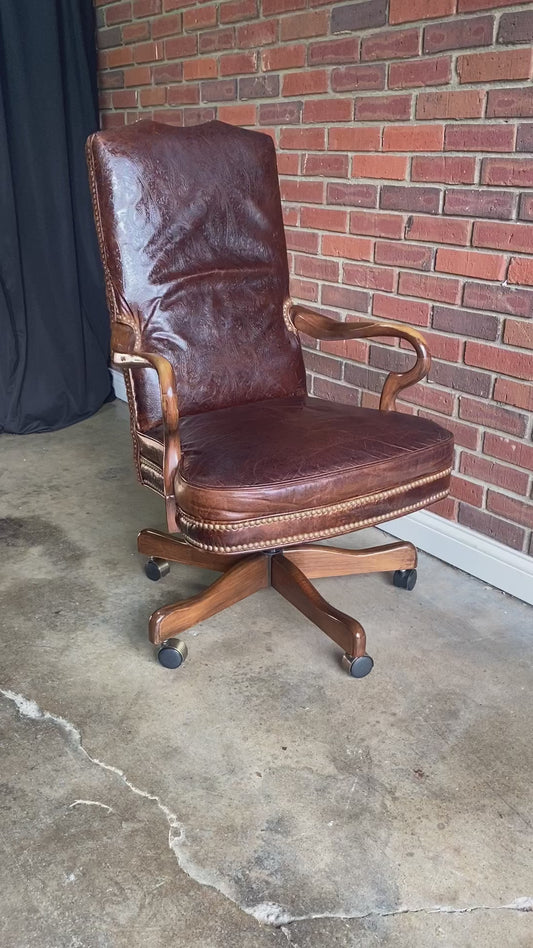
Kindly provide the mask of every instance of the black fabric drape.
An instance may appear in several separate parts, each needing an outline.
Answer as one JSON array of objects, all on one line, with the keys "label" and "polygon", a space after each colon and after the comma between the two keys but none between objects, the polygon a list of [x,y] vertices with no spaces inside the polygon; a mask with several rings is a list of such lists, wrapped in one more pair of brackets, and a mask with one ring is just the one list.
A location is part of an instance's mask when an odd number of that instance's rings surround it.
[{"label": "black fabric drape", "polygon": [[102,275],[91,209],[84,154],[85,137],[98,127],[94,14],[91,0],[0,0],[0,430],[21,433],[59,429],[91,415],[113,394],[108,366],[109,330]]}]

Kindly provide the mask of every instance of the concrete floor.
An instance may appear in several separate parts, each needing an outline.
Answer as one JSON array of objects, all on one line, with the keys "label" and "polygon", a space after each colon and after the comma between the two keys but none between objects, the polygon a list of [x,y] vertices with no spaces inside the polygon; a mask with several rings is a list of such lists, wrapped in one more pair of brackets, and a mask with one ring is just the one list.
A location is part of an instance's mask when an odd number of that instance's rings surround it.
[{"label": "concrete floor", "polygon": [[[421,556],[418,584],[412,594],[394,588],[386,575],[319,581],[320,592],[364,623],[376,667],[370,677],[356,682],[339,669],[337,647],[272,590],[265,590],[184,635],[191,657],[176,673],[158,666],[147,639],[147,617],[156,606],[195,593],[213,576],[177,565],[160,584],[146,580],[134,544],[139,527],[162,526],[162,501],[134,481],[126,407],[116,401],[88,421],[52,435],[2,436],[1,514],[2,666],[0,676],[1,767],[0,772],[0,945],[4,948],[179,948],[405,946],[460,948],[533,946],[532,609],[427,556]],[[343,541],[367,545],[384,539],[376,530]]]}]

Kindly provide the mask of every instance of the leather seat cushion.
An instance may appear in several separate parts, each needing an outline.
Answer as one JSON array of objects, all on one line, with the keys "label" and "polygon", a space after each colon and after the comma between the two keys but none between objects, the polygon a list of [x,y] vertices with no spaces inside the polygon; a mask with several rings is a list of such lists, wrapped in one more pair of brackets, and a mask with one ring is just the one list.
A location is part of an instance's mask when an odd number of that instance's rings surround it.
[{"label": "leather seat cushion", "polygon": [[[193,545],[216,552],[241,552],[272,548],[352,531],[417,509],[444,497],[448,491],[453,449],[452,434],[428,420],[404,414],[347,406],[303,395],[245,404],[184,417],[180,421],[182,456],[175,481],[179,526]],[[142,450],[153,463],[156,438],[144,437]]]}]

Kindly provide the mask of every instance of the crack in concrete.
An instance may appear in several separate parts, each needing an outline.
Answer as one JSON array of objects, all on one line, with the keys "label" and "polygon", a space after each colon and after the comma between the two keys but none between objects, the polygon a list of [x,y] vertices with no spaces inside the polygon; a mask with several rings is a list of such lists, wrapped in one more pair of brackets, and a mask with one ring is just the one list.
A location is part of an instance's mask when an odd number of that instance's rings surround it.
[{"label": "crack in concrete", "polygon": [[101,802],[83,799],[76,799],[73,803],[69,804],[69,809],[72,809],[76,807],[81,805],[92,806],[98,807],[104,809],[109,812],[113,812],[113,808],[110,806]]},{"label": "crack in concrete", "polygon": [[[445,906],[406,906],[393,909],[377,909],[356,913],[329,912],[292,915],[277,903],[265,902],[250,906],[241,905],[226,887],[213,881],[178,848],[185,840],[184,826],[173,812],[154,794],[136,787],[118,767],[108,764],[89,754],[83,745],[81,732],[63,717],[41,709],[36,702],[10,690],[0,689],[0,695],[15,704],[21,716],[37,721],[50,721],[62,729],[73,743],[91,763],[116,776],[136,795],[154,802],[164,815],[168,824],[168,844],[176,859],[181,870],[196,883],[212,889],[220,894],[242,911],[253,917],[261,924],[275,928],[283,934],[289,944],[293,944],[288,926],[295,923],[322,919],[361,920],[369,918],[383,918],[409,914],[464,914],[481,911],[508,911],[533,912],[533,896],[522,896],[505,905],[478,905],[461,907]],[[99,802],[79,799],[73,802],[68,808],[83,804],[113,810],[107,805]]]}]

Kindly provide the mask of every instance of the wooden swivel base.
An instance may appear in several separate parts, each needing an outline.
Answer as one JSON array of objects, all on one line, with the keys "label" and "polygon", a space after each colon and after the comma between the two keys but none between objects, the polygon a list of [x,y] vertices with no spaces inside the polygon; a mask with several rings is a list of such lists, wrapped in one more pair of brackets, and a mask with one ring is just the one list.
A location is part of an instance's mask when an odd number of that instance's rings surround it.
[{"label": "wooden swivel base", "polygon": [[350,550],[312,544],[247,555],[241,558],[228,555],[212,554],[195,549],[182,537],[147,529],[138,535],[138,551],[150,557],[146,571],[149,578],[158,579],[168,571],[168,562],[193,565],[223,573],[208,589],[201,593],[156,610],[149,620],[149,638],[153,644],[160,645],[159,660],[169,667],[177,667],[186,656],[186,648],[174,636],[263,588],[272,586],[344,650],[343,663],[353,677],[363,677],[372,670],[373,661],[366,653],[366,635],[359,622],[330,605],[318,592],[309,580],[315,578],[386,571],[395,571],[395,584],[412,589],[416,578],[417,553],[414,546],[406,541],[363,550]]}]

